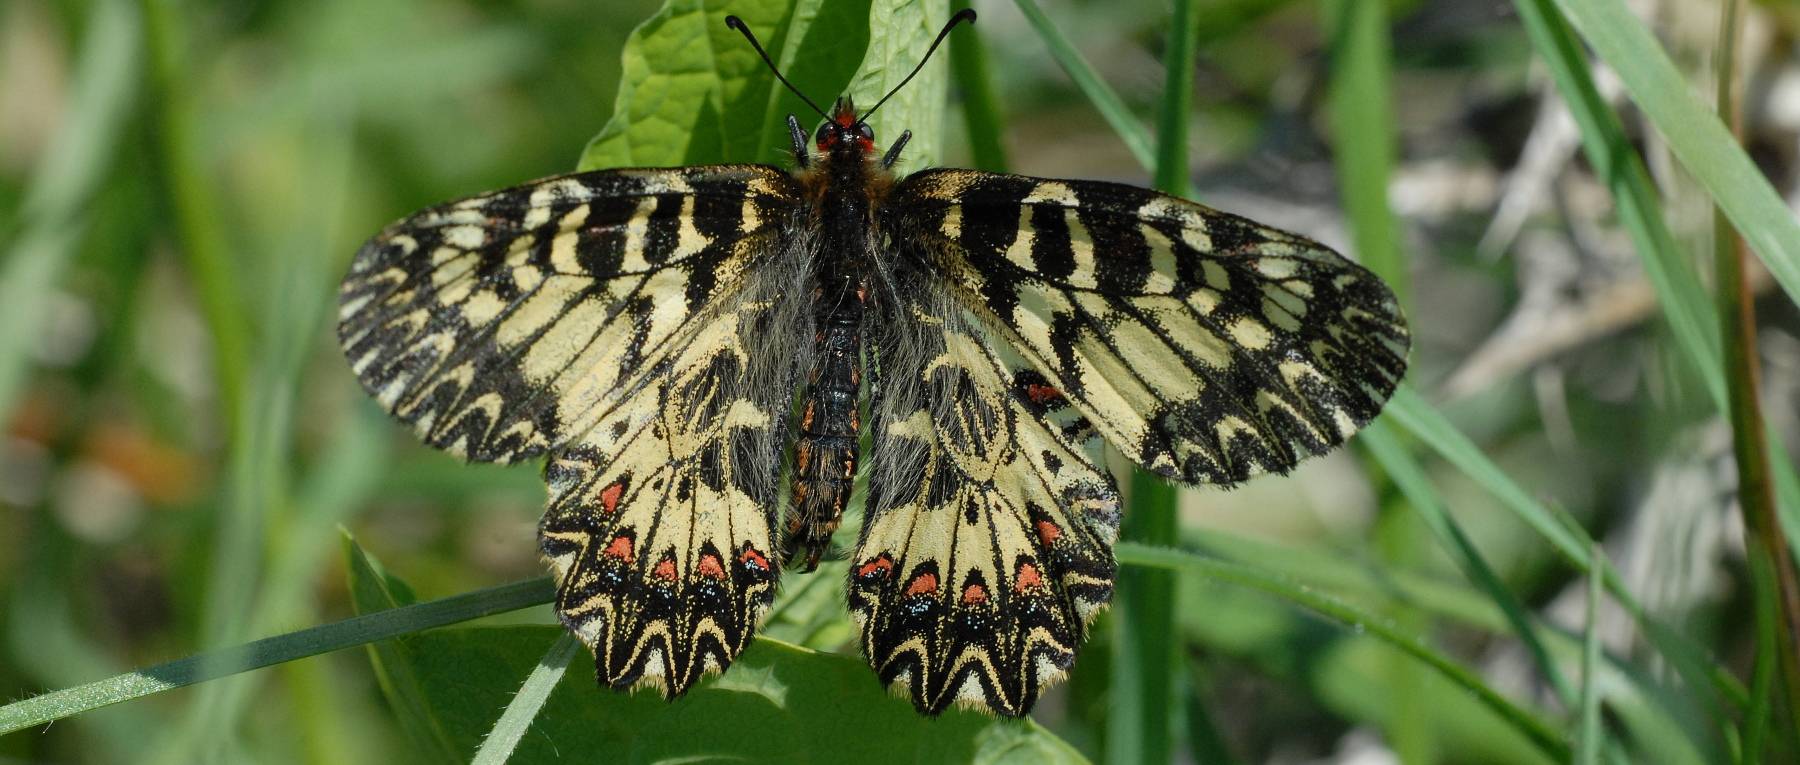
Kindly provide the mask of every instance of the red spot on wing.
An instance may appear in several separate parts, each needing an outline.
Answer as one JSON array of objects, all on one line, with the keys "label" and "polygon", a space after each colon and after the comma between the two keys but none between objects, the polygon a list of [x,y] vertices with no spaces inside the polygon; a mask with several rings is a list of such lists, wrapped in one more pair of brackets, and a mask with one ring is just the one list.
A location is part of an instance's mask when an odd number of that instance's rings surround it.
[{"label": "red spot on wing", "polygon": [[915,576],[905,590],[906,596],[931,595],[936,592],[938,585],[937,577],[931,573],[927,572]]},{"label": "red spot on wing", "polygon": [[1042,406],[1047,406],[1061,402],[1063,397],[1059,390],[1050,385],[1039,383],[1034,383],[1025,386],[1024,392],[1026,396],[1032,403]]},{"label": "red spot on wing", "polygon": [[744,567],[762,571],[770,571],[769,563],[765,556],[752,547],[746,547],[739,560]]},{"label": "red spot on wing", "polygon": [[961,600],[964,605],[978,605],[986,602],[989,598],[986,588],[979,584],[970,584],[964,589]]},{"label": "red spot on wing", "polygon": [[855,576],[860,579],[868,579],[878,574],[885,579],[894,566],[893,562],[885,554],[859,566],[855,572]]},{"label": "red spot on wing", "polygon": [[1033,564],[1029,562],[1021,562],[1019,566],[1014,588],[1016,592],[1022,593],[1044,586],[1039,569]]},{"label": "red spot on wing", "polygon": [[625,479],[621,478],[603,489],[599,495],[602,508],[605,513],[611,514],[615,512],[622,497],[625,486]]},{"label": "red spot on wing", "polygon": [[622,560],[628,563],[633,560],[633,542],[630,537],[621,535],[614,538],[603,551],[604,555]]},{"label": "red spot on wing", "polygon": [[1041,543],[1045,546],[1051,546],[1062,534],[1061,529],[1053,523],[1047,520],[1039,520],[1036,524],[1036,529],[1037,535]]},{"label": "red spot on wing", "polygon": [[676,568],[675,563],[672,557],[665,557],[656,565],[652,573],[655,578],[668,582],[674,582],[677,578]]},{"label": "red spot on wing", "polygon": [[696,568],[701,575],[718,580],[726,579],[726,575],[721,562],[716,555],[708,553],[701,556]]}]

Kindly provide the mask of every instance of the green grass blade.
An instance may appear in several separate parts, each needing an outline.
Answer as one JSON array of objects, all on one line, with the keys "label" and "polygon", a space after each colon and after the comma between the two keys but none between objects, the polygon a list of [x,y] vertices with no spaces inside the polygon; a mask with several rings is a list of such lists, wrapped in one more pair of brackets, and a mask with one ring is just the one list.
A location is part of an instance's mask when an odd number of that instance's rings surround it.
[{"label": "green grass blade", "polygon": [[[1580,765],[1599,765],[1603,731],[1600,723],[1600,691],[1598,687],[1597,674],[1601,659],[1598,607],[1603,594],[1602,577],[1591,572],[1587,577],[1586,606],[1581,671],[1578,726],[1575,738],[1578,743],[1576,762]],[[1590,547],[1590,557],[1598,557],[1597,548]]]},{"label": "green grass blade", "polygon": [[[970,28],[952,35],[949,41],[953,77],[962,94],[962,110],[973,167],[992,172],[1006,172],[1009,165],[1003,137],[1001,113],[988,64],[986,49],[978,28]],[[952,14],[971,7],[970,0],[953,0],[951,7]]]},{"label": "green grass blade", "polygon": [[1127,148],[1144,168],[1153,170],[1156,166],[1155,143],[1150,134],[1132,113],[1115,91],[1110,88],[1067,38],[1062,34],[1034,0],[1014,0],[1017,6],[1046,45],[1053,58],[1124,142]]},{"label": "green grass blade", "polygon": [[1188,138],[1192,107],[1198,40],[1199,12],[1196,0],[1174,0],[1165,56],[1165,86],[1159,110],[1154,183],[1158,190],[1175,195],[1185,195],[1189,186],[1189,165]]},{"label": "green grass blade", "polygon": [[40,340],[53,292],[85,229],[90,200],[102,184],[121,133],[140,89],[143,21],[136,5],[128,0],[113,0],[93,5],[72,82],[69,109],[56,136],[35,169],[22,206],[19,236],[7,245],[4,262],[0,262],[0,420],[5,420],[30,370],[32,346]]},{"label": "green grass blade", "polygon": [[[1172,572],[1140,569],[1120,572],[1114,600],[1114,646],[1106,737],[1107,760],[1114,762],[1168,762],[1176,751],[1171,724],[1186,696],[1177,693],[1176,683],[1183,675],[1178,668],[1174,606],[1176,581]],[[1165,70],[1165,86],[1160,112],[1155,174],[1157,190],[1180,195],[1188,185],[1187,138],[1196,54],[1197,9],[1193,0],[1174,0]],[[1121,538],[1156,547],[1171,547],[1179,542],[1178,489],[1154,475],[1140,469],[1134,473]]]},{"label": "green grass blade", "polygon": [[[1752,578],[1753,585],[1774,584],[1778,614],[1775,649],[1777,662],[1790,713],[1789,726],[1800,730],[1800,675],[1800,586],[1779,516],[1766,445],[1770,443],[1761,408],[1757,333],[1754,300],[1747,278],[1744,245],[1721,204],[1714,207],[1714,251],[1717,300],[1723,327],[1724,366],[1729,398],[1728,408],[1738,480],[1738,499],[1749,543],[1763,548],[1773,574],[1772,582]],[[1723,2],[1715,60],[1718,113],[1730,124],[1734,145],[1741,130],[1741,119],[1736,108],[1734,76],[1739,4],[1736,0]]]},{"label": "green grass blade", "polygon": [[1712,109],[1694,93],[1649,29],[1619,0],[1554,0],[1563,15],[1600,58],[1617,73],[1636,106],[1663,135],[1675,157],[1710,194],[1794,302],[1800,302],[1800,223]]},{"label": "green grass blade", "polygon": [[[1730,674],[1706,658],[1706,653],[1685,637],[1650,616],[1604,558],[1589,557],[1592,541],[1567,514],[1557,514],[1537,501],[1486,457],[1474,444],[1408,386],[1403,384],[1386,407],[1386,415],[1424,442],[1500,501],[1502,505],[1553,545],[1563,557],[1584,572],[1598,569],[1608,590],[1657,649],[1696,691],[1708,688],[1740,706],[1746,698],[1742,686]],[[1713,693],[1701,693],[1702,698],[1713,700]],[[1723,711],[1714,709],[1715,714],[1723,720]]]},{"label": "green grass blade", "polygon": [[1754,598],[1754,624],[1756,628],[1756,647],[1750,685],[1750,704],[1744,719],[1740,762],[1754,763],[1763,761],[1763,754],[1768,744],[1769,723],[1778,705],[1773,690],[1779,660],[1777,652],[1778,630],[1773,567],[1764,551],[1754,548],[1747,551],[1746,557],[1752,579]]},{"label": "green grass blade", "polygon": [[1392,69],[1387,3],[1362,0],[1333,0],[1325,5],[1332,43],[1328,112],[1341,200],[1352,225],[1355,253],[1359,262],[1383,278],[1403,302],[1410,293],[1407,269],[1401,252],[1398,225],[1389,205],[1388,186],[1395,162],[1397,136],[1391,92]]},{"label": "green grass blade", "polygon": [[1549,71],[1580,132],[1583,149],[1599,180],[1607,186],[1617,206],[1618,216],[1632,238],[1678,344],[1699,369],[1716,401],[1723,402],[1723,384],[1717,373],[1719,356],[1717,321],[1698,276],[1662,216],[1655,187],[1644,164],[1632,146],[1619,119],[1603,99],[1589,73],[1589,63],[1581,45],[1548,0],[1515,0],[1514,4],[1532,44]]},{"label": "green grass blade", "polygon": [[1251,588],[1277,597],[1352,628],[1360,630],[1419,660],[1451,682],[1465,689],[1502,719],[1514,727],[1551,759],[1565,762],[1571,755],[1568,745],[1556,731],[1532,712],[1519,706],[1486,684],[1474,673],[1381,618],[1317,589],[1296,584],[1252,567],[1199,556],[1183,551],[1123,542],[1116,547],[1117,558],[1124,565],[1155,567]]},{"label": "green grass blade", "polygon": [[554,584],[546,576],[352,618],[200,654],[67,689],[51,692],[0,707],[0,736],[110,705],[244,672],[403,635],[551,602],[554,596]]},{"label": "green grass blade", "polygon": [[[1588,70],[1587,57],[1574,31],[1553,4],[1559,0],[1515,0],[1515,7],[1533,45],[1548,68],[1579,129],[1585,154],[1600,180],[1610,189],[1621,220],[1632,238],[1678,346],[1700,376],[1721,415],[1729,417],[1718,318],[1687,254],[1680,248],[1661,214],[1655,187],[1618,118],[1600,96]],[[1790,466],[1794,462],[1779,438],[1770,433],[1766,444],[1774,467],[1773,476],[1783,522],[1790,532],[1800,528],[1800,477]]]},{"label": "green grass blade", "polygon": [[564,675],[569,664],[581,647],[579,641],[570,633],[564,631],[527,678],[483,742],[472,761],[473,765],[502,765],[507,762]]},{"label": "green grass blade", "polygon": [[1445,504],[1421,466],[1406,450],[1385,422],[1378,420],[1365,428],[1357,438],[1377,460],[1427,526],[1438,538],[1447,553],[1463,572],[1503,613],[1509,625],[1560,699],[1566,703],[1574,703],[1574,690],[1553,659],[1524,605],[1510,592],[1448,511]]},{"label": "green grass blade", "polygon": [[[1173,605],[1175,582],[1173,574],[1166,570],[1129,569],[1119,571],[1112,604],[1113,646],[1106,742],[1106,760],[1113,762],[1168,762],[1174,750],[1170,717],[1178,705],[1174,682],[1176,653]],[[1120,538],[1159,548],[1173,545],[1178,539],[1177,490],[1157,476],[1141,470],[1134,473]]]}]

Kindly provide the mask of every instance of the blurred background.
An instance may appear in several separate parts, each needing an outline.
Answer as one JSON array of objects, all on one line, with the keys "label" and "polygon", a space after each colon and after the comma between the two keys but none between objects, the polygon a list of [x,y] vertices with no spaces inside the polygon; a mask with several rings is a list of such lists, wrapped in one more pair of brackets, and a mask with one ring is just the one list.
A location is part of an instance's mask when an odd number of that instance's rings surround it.
[{"label": "blurred background", "polygon": [[[430,203],[568,170],[612,112],[624,39],[658,4],[649,0],[84,2],[9,0],[0,6],[0,698],[16,699],[226,644],[348,617],[339,525],[426,598],[542,575],[533,537],[544,494],[537,467],[465,466],[419,445],[358,390],[331,332],[336,283],[358,243],[387,222]],[[1644,605],[1742,678],[1754,651],[1729,434],[1696,374],[1682,364],[1612,198],[1580,153],[1580,136],[1506,0],[1414,0],[1389,3],[1392,132],[1379,144],[1337,143],[1328,108],[1332,37],[1320,4],[1304,0],[1205,0],[1189,144],[1198,199],[1354,251],[1334,157],[1394,151],[1388,198],[1408,279],[1415,344],[1410,382],[1536,498],[1568,511],[1602,543]],[[1336,763],[1532,761],[1540,755],[1465,694],[1374,640],[1245,589],[1189,579],[1179,585],[1180,705],[1170,711],[1182,761]],[[1233,492],[1181,492],[1182,544],[1254,561],[1297,579],[1341,584],[1523,705],[1564,713],[1524,652],[1362,449],[1348,449]],[[408,762],[413,753],[360,649],[265,669],[214,691],[175,691],[0,738],[0,762],[182,761],[201,748],[241,762]],[[1015,173],[1149,183],[1149,176],[1061,69],[1013,3],[976,3]],[[1439,496],[1508,586],[1546,624],[1579,636],[1585,623],[1586,579],[1458,470],[1425,460]],[[1800,6],[1774,0],[1749,5],[1742,48],[1746,145],[1780,192],[1793,198],[1800,145]],[[1042,7],[1147,125],[1162,94],[1167,5],[1147,0],[1044,0]],[[1595,70],[1661,189],[1664,214],[1700,272],[1710,274],[1711,204],[1621,97],[1616,78]],[[1793,444],[1800,383],[1800,315],[1754,266],[1768,424]],[[1104,753],[1108,631],[1102,623],[1074,679],[1039,707],[1038,721],[1092,758]],[[1631,3],[1700,92],[1709,93],[1719,5],[1713,0],[1641,0]],[[1664,671],[1628,618],[1601,610],[1603,646],[1647,677]],[[972,163],[954,86],[943,163]],[[841,613],[809,628],[810,642],[856,651]],[[549,621],[545,608],[512,618]]]}]

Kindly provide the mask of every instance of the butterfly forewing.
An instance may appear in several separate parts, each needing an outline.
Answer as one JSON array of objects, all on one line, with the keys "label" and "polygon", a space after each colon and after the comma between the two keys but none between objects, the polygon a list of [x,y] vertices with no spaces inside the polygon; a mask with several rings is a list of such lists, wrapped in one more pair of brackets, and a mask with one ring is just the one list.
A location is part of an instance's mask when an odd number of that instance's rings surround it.
[{"label": "butterfly forewing", "polygon": [[792,179],[771,167],[740,165],[663,170],[602,171],[552,178],[424,210],[387,228],[360,249],[340,290],[339,336],[354,371],[373,396],[430,444],[475,461],[505,462],[535,456],[581,435],[606,413],[606,405],[683,344],[710,303],[740,293],[749,274],[778,253],[796,201]]},{"label": "butterfly forewing", "polygon": [[1047,180],[963,170],[928,170],[901,180],[892,198],[890,229],[967,307],[1000,332],[1127,457],[1164,476],[1184,482],[1232,484],[1263,472],[1285,472],[1303,458],[1330,450],[1376,415],[1404,372],[1409,335],[1391,291],[1371,273],[1311,240],[1149,190],[1109,183]]}]

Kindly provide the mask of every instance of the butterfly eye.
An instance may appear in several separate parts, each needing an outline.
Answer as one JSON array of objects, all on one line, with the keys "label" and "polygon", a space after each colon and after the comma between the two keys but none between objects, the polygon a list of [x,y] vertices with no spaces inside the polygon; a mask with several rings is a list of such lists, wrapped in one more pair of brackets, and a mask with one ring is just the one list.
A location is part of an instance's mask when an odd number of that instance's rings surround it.
[{"label": "butterfly eye", "polygon": [[815,143],[822,149],[826,147],[832,135],[834,125],[828,122],[820,126],[815,135]]},{"label": "butterfly eye", "polygon": [[866,141],[872,141],[874,137],[874,134],[871,127],[866,123],[858,123],[857,127],[858,127],[861,138]]}]

